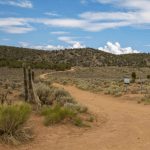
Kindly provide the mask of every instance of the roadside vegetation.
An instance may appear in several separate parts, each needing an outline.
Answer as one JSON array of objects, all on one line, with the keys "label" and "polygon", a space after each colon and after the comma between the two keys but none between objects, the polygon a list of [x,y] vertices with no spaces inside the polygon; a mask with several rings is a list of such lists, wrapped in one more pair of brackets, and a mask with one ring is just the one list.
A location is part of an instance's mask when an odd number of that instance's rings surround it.
[{"label": "roadside vegetation", "polygon": [[[51,76],[50,74],[48,78],[50,82],[56,82],[65,85],[74,85],[78,88],[84,90],[90,91],[96,93],[102,93],[108,95],[112,95],[116,97],[117,97],[128,94],[147,94],[150,90],[150,82],[149,78],[147,78],[149,72],[149,68],[133,69],[135,68],[119,68],[115,67],[105,68],[101,67],[103,68],[76,68],[74,72],[69,73],[67,72],[61,73],[61,77],[58,71]],[[128,85],[124,84],[124,77],[127,76],[130,80],[130,84]]]},{"label": "roadside vegetation", "polygon": [[[49,87],[45,84],[43,83],[41,83],[35,87],[37,87],[37,92],[41,101],[42,101],[42,107],[40,111],[40,113],[43,117],[44,115],[44,123],[47,127],[48,126],[61,123],[69,123],[73,124],[77,126],[89,126],[87,117],[89,117],[93,116],[88,113],[88,108],[77,103],[77,102],[68,92],[61,88],[53,87],[54,86]],[[79,121],[80,119],[80,123],[76,123]],[[86,119],[85,117],[82,117],[86,115]]]},{"label": "roadside vegetation", "polygon": [[[18,73],[9,70],[11,74],[10,74],[8,80],[4,79],[7,78],[7,73],[3,71],[3,75],[0,84],[0,142],[3,143],[15,145],[26,143],[31,141],[34,137],[34,131],[30,124],[30,119],[31,121],[34,114],[37,117],[43,117],[43,125],[47,126],[51,126],[57,124],[61,125],[62,124],[70,124],[79,127],[90,127],[95,120],[95,116],[88,112],[88,108],[77,103],[77,101],[66,91],[62,88],[52,86],[52,82],[48,80],[44,81],[45,80],[40,80],[36,77],[34,78],[31,72],[30,68],[26,68],[26,74],[23,81],[23,74],[20,74],[20,78],[15,78],[15,75],[12,73]],[[28,98],[25,103],[26,91],[25,93],[27,87]],[[29,85],[25,86],[24,81],[26,81]],[[32,75],[32,78],[28,77]],[[22,71],[23,73],[23,68]]]}]

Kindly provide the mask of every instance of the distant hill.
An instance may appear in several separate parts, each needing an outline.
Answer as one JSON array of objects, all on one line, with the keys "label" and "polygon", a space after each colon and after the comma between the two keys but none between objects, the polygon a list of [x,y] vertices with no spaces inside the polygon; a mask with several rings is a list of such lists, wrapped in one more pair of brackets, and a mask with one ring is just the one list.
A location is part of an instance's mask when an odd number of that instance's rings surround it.
[{"label": "distant hill", "polygon": [[55,50],[53,51],[38,50],[32,49],[23,48],[6,46],[0,46],[0,66],[17,67],[21,67],[22,63],[26,62],[33,66],[31,67],[38,68],[48,68],[61,70],[69,68],[72,66],[85,66],[83,67],[91,66],[95,67],[96,66],[126,66],[145,67],[149,67],[150,65],[150,54],[143,54],[145,53],[136,54],[116,55],[108,53],[98,50],[90,48],[76,49]]}]

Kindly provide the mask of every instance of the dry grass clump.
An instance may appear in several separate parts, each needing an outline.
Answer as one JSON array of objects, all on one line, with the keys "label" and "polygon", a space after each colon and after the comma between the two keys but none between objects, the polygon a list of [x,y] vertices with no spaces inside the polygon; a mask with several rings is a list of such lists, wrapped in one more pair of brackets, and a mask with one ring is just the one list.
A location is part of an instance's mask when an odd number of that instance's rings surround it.
[{"label": "dry grass clump", "polygon": [[146,105],[150,105],[150,94],[146,94],[140,101],[137,102],[140,103],[144,103]]},{"label": "dry grass clump", "polygon": [[105,89],[104,93],[110,95],[117,96],[121,96],[122,95],[122,91],[123,91],[121,87],[116,85],[110,85],[110,87]]},{"label": "dry grass clump", "polygon": [[66,103],[75,103],[75,101],[72,96],[71,96],[69,92],[66,91],[62,88],[55,88],[52,94],[52,98],[53,96],[54,98],[57,102],[58,103],[62,104],[63,105]]},{"label": "dry grass clump", "polygon": [[47,85],[43,83],[39,82],[40,83],[37,83],[35,87],[36,91],[37,94],[42,104],[42,105],[52,103],[49,98],[51,93],[53,92],[53,89],[52,89]]},{"label": "dry grass clump", "polygon": [[29,118],[31,112],[31,108],[30,105],[23,103],[24,104],[12,105],[1,105],[0,108],[0,138],[2,142],[13,144],[17,144],[28,141],[29,140],[32,138],[31,133],[29,128],[25,127],[25,125],[27,121]]},{"label": "dry grass clump", "polygon": [[58,103],[62,105],[63,105],[68,102],[75,103],[74,99],[72,97],[68,92],[61,88],[56,88],[52,86],[48,86],[47,84],[43,83],[39,82],[41,83],[37,83],[35,87],[36,87],[36,91],[39,98],[42,103],[42,105],[52,105],[54,103]]},{"label": "dry grass clump", "polygon": [[86,113],[88,110],[89,109],[85,106],[80,105],[76,103],[76,104],[71,103],[67,103],[63,106],[66,108],[73,110],[78,113],[78,112],[81,113]]},{"label": "dry grass clump", "polygon": [[102,82],[102,81],[95,79],[75,79],[74,83],[76,86],[77,87],[80,89],[89,91],[94,92],[98,93],[96,92],[102,92],[103,91]]}]

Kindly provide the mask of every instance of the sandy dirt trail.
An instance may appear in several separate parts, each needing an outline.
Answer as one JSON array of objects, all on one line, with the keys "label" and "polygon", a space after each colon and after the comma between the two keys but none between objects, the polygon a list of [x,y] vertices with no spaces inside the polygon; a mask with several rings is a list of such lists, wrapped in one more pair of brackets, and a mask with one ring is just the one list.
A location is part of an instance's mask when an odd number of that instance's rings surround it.
[{"label": "sandy dirt trail", "polygon": [[60,150],[150,150],[150,107],[133,103],[128,101],[124,101],[120,98],[116,98],[104,95],[95,94],[85,91],[80,90],[75,87],[71,86],[62,86],[55,83],[55,86],[63,87],[65,90],[69,91],[72,96],[80,103],[88,106],[89,110],[97,115],[99,121],[103,115],[107,121],[101,125],[87,129],[82,129],[74,127],[70,125],[60,125],[52,127],[44,127],[42,124],[42,120],[35,115],[31,121],[34,125],[34,129],[36,134],[36,137],[34,141],[28,144],[15,148],[3,146],[0,145],[0,150]]},{"label": "sandy dirt trail", "polygon": [[61,86],[71,93],[73,97],[75,97],[78,101],[79,102],[87,106],[91,111],[95,113],[100,117],[105,114],[107,121],[104,126],[96,129],[95,132],[90,132],[81,137],[76,141],[75,142],[73,149],[100,150],[149,150],[150,148],[150,107],[137,104],[129,102],[130,101],[123,101],[123,100],[119,98],[115,98],[110,96],[94,94],[89,92],[83,91],[71,86]]}]

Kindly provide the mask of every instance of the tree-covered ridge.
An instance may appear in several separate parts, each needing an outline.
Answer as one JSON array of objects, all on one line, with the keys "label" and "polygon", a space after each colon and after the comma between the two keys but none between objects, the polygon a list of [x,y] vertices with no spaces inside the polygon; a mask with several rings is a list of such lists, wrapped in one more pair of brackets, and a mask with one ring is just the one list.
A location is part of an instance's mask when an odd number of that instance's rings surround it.
[{"label": "tree-covered ridge", "polygon": [[32,49],[14,47],[6,46],[0,46],[0,66],[17,67],[21,67],[22,63],[25,62],[29,63],[33,68],[47,68],[59,70],[64,70],[69,68],[72,66],[85,66],[83,67],[92,66],[131,66],[142,67],[146,67],[150,66],[150,54],[143,54],[145,53],[136,54],[116,55],[108,53],[98,50],[90,48],[76,49],[55,50],[53,51],[38,50]]}]

